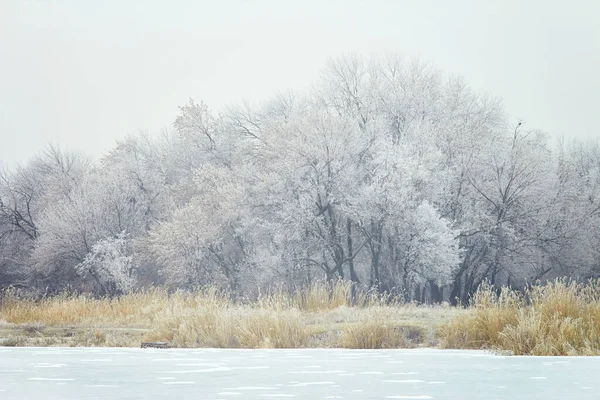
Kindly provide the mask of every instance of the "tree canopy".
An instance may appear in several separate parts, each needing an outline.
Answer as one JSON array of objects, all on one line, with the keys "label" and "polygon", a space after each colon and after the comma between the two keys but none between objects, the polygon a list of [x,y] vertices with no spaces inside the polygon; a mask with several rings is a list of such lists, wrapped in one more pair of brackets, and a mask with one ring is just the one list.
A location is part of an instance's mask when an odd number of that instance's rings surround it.
[{"label": "tree canopy", "polygon": [[141,134],[121,141],[97,161],[52,147],[26,164],[0,173],[0,286],[19,285],[35,290],[59,291],[67,287],[109,296],[152,285],[186,288],[215,286],[247,296],[266,286],[302,287],[316,280],[349,279],[358,287],[397,294],[414,301],[464,301],[485,279],[494,285],[521,287],[532,281],[564,276],[587,278],[600,276],[600,142],[564,141],[554,147],[544,134],[518,121],[511,123],[498,100],[474,93],[462,79],[445,76],[430,64],[396,57],[370,59],[351,56],[332,61],[325,69],[321,80],[309,94],[281,93],[259,106],[235,105],[220,114],[213,114],[206,104],[191,100],[181,108],[171,130],[156,138]]}]

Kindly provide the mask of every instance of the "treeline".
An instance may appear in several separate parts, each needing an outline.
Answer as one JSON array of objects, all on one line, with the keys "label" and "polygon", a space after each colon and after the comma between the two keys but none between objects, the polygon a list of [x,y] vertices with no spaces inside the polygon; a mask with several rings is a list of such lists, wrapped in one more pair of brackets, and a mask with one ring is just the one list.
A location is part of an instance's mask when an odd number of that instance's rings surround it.
[{"label": "treeline", "polygon": [[182,107],[172,129],[155,138],[144,135],[126,138],[97,161],[52,147],[26,164],[0,172],[0,287],[18,286],[40,293],[55,293],[66,289],[112,296],[156,284],[176,288],[219,287],[244,296],[254,295],[260,288],[275,286],[298,289],[318,280],[351,280],[355,287],[397,294],[414,301],[466,300],[483,281],[520,288],[531,282],[565,276],[583,279],[600,276],[600,144],[571,141],[552,145],[544,134],[508,120],[498,100],[472,92],[462,79],[445,76],[427,63],[397,58],[366,60],[350,56],[328,64],[321,81],[307,94],[281,93],[260,107],[236,106],[217,116],[202,103],[191,101]]}]

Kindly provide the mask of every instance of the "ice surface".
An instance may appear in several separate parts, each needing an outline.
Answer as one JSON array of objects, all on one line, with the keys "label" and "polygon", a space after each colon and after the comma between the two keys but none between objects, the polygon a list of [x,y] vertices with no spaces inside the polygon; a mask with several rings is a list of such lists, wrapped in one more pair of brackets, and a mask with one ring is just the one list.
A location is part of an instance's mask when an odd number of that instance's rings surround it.
[{"label": "ice surface", "polygon": [[70,378],[48,378],[38,377],[34,377],[32,378],[28,378],[28,380],[37,381],[74,381],[74,379]]},{"label": "ice surface", "polygon": [[242,387],[233,388],[230,390],[234,391],[241,390],[272,390],[276,389],[273,387],[255,386],[244,386]]},{"label": "ice surface", "polygon": [[597,378],[600,374],[600,358],[503,357],[476,351],[444,351],[431,349],[358,351],[337,349],[272,350],[169,349],[107,349],[16,348],[2,351],[0,358],[0,400],[21,400],[25,399],[72,400],[89,398],[119,400],[138,398],[162,400],[166,398],[231,399],[293,398],[301,400],[326,399],[364,400],[372,399],[497,400],[503,399],[526,400],[597,400],[600,389]]},{"label": "ice surface", "polygon": [[66,366],[66,364],[53,364],[45,363],[41,363],[39,364],[33,364],[32,366],[35,368],[60,368]]},{"label": "ice surface", "polygon": [[434,397],[425,395],[417,395],[413,396],[407,395],[399,395],[395,396],[387,396],[384,398],[389,399],[434,399]]},{"label": "ice surface", "polygon": [[289,373],[294,374],[320,374],[318,375],[325,374],[342,374],[347,372],[343,370],[337,370],[321,371],[309,370],[307,371],[292,371]]},{"label": "ice surface", "polygon": [[318,382],[304,382],[291,384],[290,386],[295,387],[305,386],[318,385],[334,385],[335,383],[336,382],[326,381],[320,381]]}]

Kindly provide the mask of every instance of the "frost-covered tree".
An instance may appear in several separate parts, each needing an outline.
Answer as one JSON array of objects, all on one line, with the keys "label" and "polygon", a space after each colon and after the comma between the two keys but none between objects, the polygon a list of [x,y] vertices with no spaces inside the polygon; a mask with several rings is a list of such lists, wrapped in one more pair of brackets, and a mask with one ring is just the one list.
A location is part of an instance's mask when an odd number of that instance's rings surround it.
[{"label": "frost-covered tree", "polygon": [[19,284],[57,291],[67,286],[110,296],[146,285],[165,283],[172,287],[218,286],[248,296],[261,286],[280,285],[297,288],[317,280],[349,279],[355,288],[392,292],[414,301],[467,300],[482,281],[521,287],[534,280],[565,276],[584,278],[600,276],[600,154],[598,143],[564,143],[555,150],[544,135],[520,124],[512,128],[498,99],[475,94],[461,78],[446,76],[429,63],[394,57],[364,59],[354,55],[329,62],[321,79],[308,94],[280,93],[264,104],[231,106],[220,114],[211,112],[205,103],[190,101],[181,107],[172,129],[155,138],[142,134],[120,141],[97,162],[52,148],[24,166],[0,172],[0,285]]},{"label": "frost-covered tree", "polygon": [[582,278],[596,278],[600,276],[600,143],[591,141],[586,142],[572,141],[568,143],[563,142],[559,151],[556,170],[555,207],[552,217],[547,225],[549,233],[546,240],[552,262],[550,274],[554,276],[570,276]]},{"label": "frost-covered tree", "polygon": [[0,275],[9,274],[12,281],[6,283],[16,283],[27,286],[35,284],[36,270],[32,268],[31,253],[39,236],[39,223],[42,215],[60,199],[71,195],[78,182],[82,180],[89,168],[90,164],[89,160],[77,153],[62,152],[59,148],[50,146],[47,150],[23,166],[19,166],[11,171],[1,171],[0,176],[0,271]]},{"label": "frost-covered tree", "polygon": [[208,165],[196,171],[195,183],[202,193],[195,196],[184,206],[174,212],[171,220],[158,225],[149,238],[149,249],[163,267],[162,272],[168,284],[192,287],[212,284],[230,288],[235,290],[239,289],[240,269],[245,259],[246,243],[241,231],[240,219],[242,214],[244,189],[226,169]]},{"label": "frost-covered tree", "polygon": [[[428,284],[435,301],[441,301],[439,289],[450,283],[453,275],[453,271],[460,261],[458,248],[457,233],[450,227],[448,222],[441,218],[437,210],[428,203],[424,202],[416,208],[415,212],[411,215],[412,219],[409,231],[404,234],[408,236],[402,242],[402,250],[400,262],[404,290],[425,290]],[[419,300],[424,300],[424,294],[416,292],[414,297]]]},{"label": "frost-covered tree", "polygon": [[120,234],[116,237],[112,237],[100,240],[93,245],[90,252],[86,255],[82,262],[75,267],[78,274],[85,278],[91,278],[98,287],[97,291],[101,294],[106,294],[111,296],[129,292],[135,287],[136,279],[135,274],[138,266],[132,254],[130,242],[127,238],[125,234]]},{"label": "frost-covered tree", "polygon": [[[95,166],[88,168],[83,176],[71,181],[71,189],[55,194],[52,202],[47,205],[39,215],[38,234],[32,254],[32,263],[36,268],[36,275],[48,288],[59,289],[66,285],[72,285],[83,278],[89,279],[95,277],[90,274],[85,275],[77,274],[76,266],[82,263],[93,251],[94,245],[102,240],[113,239],[124,233],[133,240],[141,238],[148,233],[151,226],[164,216],[165,200],[160,195],[168,191],[160,173],[160,169],[155,167],[156,160],[153,156],[153,144],[141,136],[120,143]],[[105,293],[107,289],[90,279],[95,290]]]}]

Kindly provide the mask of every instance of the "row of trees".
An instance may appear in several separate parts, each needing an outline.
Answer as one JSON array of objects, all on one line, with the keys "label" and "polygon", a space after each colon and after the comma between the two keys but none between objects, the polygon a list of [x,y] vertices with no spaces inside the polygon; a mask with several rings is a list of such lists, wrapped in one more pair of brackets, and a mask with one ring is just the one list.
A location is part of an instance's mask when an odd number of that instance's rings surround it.
[{"label": "row of trees", "polygon": [[15,285],[54,293],[67,287],[109,296],[156,284],[187,288],[213,284],[247,296],[265,285],[298,287],[320,279],[349,279],[358,287],[397,293],[418,301],[465,300],[485,278],[496,285],[522,286],[532,281],[566,275],[579,278],[600,276],[600,143],[567,142],[551,147],[545,136],[520,124],[510,125],[498,100],[473,93],[461,79],[444,76],[428,63],[391,58],[366,61],[354,56],[329,63],[321,81],[309,95],[279,94],[261,107],[238,106],[216,116],[205,105],[191,101],[181,108],[172,130],[157,137],[141,135],[123,140],[97,162],[53,147],[24,165],[0,174],[0,286]]}]

